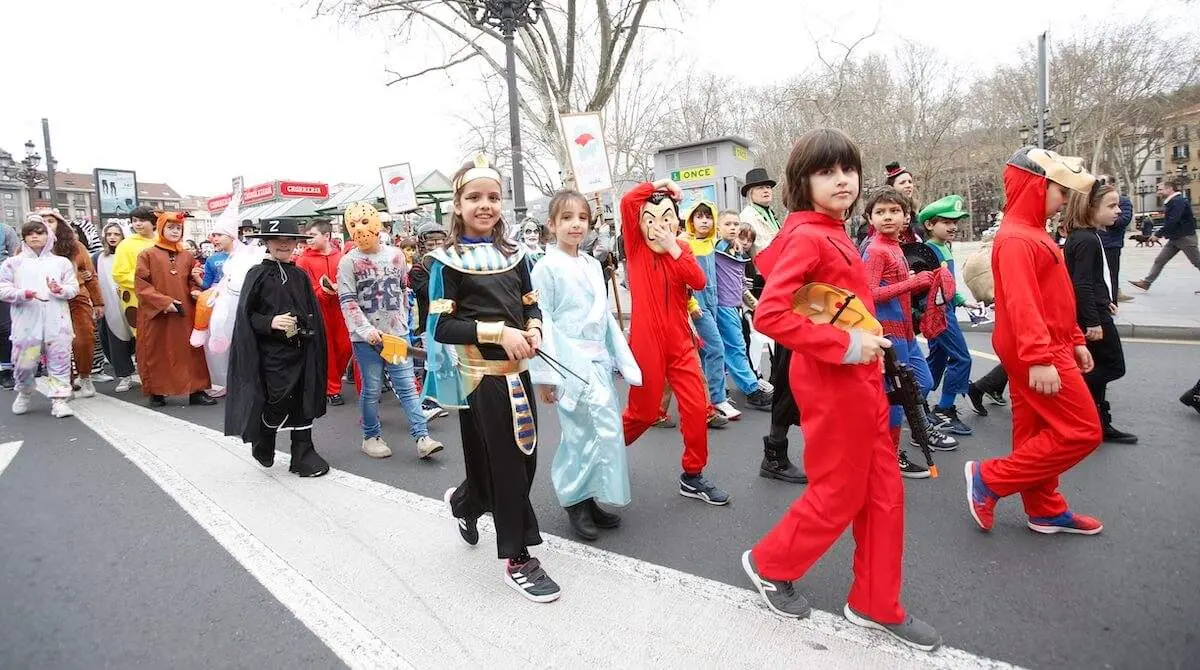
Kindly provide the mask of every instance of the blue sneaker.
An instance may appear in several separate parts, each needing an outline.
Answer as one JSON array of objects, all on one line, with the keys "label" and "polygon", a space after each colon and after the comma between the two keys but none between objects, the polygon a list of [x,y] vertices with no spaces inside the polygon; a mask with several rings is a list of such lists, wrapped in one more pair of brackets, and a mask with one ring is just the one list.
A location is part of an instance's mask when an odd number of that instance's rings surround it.
[{"label": "blue sneaker", "polygon": [[1074,514],[1070,510],[1054,517],[1030,517],[1027,523],[1028,527],[1033,531],[1045,534],[1064,533],[1094,535],[1102,531],[1104,525],[1097,519],[1086,515]]},{"label": "blue sneaker", "polygon": [[972,428],[960,420],[959,415],[955,406],[951,406],[945,407],[935,406],[932,414],[944,423],[938,428],[954,435],[969,436],[973,434]]},{"label": "blue sneaker", "polygon": [[681,475],[679,482],[680,486],[679,491],[680,495],[701,500],[711,505],[722,506],[729,503],[729,494],[707,481],[702,474],[691,475],[685,474]]}]

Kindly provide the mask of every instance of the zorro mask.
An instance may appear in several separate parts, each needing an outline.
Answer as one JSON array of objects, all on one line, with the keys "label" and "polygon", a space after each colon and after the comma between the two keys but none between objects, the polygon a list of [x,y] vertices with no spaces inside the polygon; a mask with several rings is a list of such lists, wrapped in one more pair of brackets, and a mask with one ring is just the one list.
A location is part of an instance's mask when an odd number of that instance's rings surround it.
[{"label": "zorro mask", "polygon": [[363,251],[371,250],[378,244],[382,229],[382,222],[378,211],[370,203],[359,202],[351,205],[346,209],[343,217],[347,232],[358,248]]}]

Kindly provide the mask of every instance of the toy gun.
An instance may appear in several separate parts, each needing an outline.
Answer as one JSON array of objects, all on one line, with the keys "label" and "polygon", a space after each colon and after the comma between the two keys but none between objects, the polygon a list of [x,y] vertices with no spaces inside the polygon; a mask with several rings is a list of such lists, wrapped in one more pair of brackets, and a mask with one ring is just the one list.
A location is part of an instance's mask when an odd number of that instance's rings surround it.
[{"label": "toy gun", "polygon": [[387,364],[398,364],[407,358],[426,359],[426,352],[422,349],[411,347],[405,338],[389,334],[381,334],[382,342],[374,347]]},{"label": "toy gun", "polygon": [[[815,323],[832,325],[844,330],[860,330],[882,337],[882,326],[861,301],[853,293],[832,285],[821,283],[810,283],[797,290],[793,296],[792,305],[793,311],[807,317]],[[931,477],[937,477],[937,469],[933,462],[928,425],[925,419],[924,406],[915,377],[907,365],[898,361],[894,349],[888,347],[884,352],[884,372],[888,393],[888,404],[901,406],[908,421],[913,439],[919,446],[925,458]]]}]

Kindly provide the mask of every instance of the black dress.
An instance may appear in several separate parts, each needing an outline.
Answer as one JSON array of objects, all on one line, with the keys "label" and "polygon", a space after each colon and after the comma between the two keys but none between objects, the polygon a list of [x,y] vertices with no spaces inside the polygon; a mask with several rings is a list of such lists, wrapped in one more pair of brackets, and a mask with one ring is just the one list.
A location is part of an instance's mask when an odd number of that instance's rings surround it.
[{"label": "black dress", "polygon": [[[536,450],[530,447],[527,454],[517,440],[515,415],[526,403],[533,420],[532,428],[536,440],[536,405],[528,372],[522,372],[507,375],[485,374],[467,398],[468,407],[459,411],[460,425],[466,471],[464,481],[458,486],[450,500],[453,516],[463,519],[475,519],[487,512],[492,512],[496,531],[498,557],[512,559],[524,556],[527,547],[542,544],[539,527],[529,496],[536,469]],[[447,264],[442,269],[443,290],[441,298],[454,302],[453,313],[440,315],[434,334],[435,341],[446,344],[475,346],[484,361],[508,361],[505,351],[500,345],[478,343],[477,322],[503,322],[507,326],[525,331],[529,319],[541,320],[541,312],[533,296],[528,264],[523,258],[509,269],[498,272],[464,272]]]},{"label": "black dress", "polygon": [[1110,311],[1112,293],[1106,282],[1106,263],[1100,238],[1094,229],[1077,229],[1070,232],[1063,248],[1066,265],[1074,287],[1078,323],[1082,331],[1099,325],[1104,336],[1099,340],[1087,340],[1086,345],[1093,358],[1095,365],[1092,371],[1083,375],[1094,399],[1098,405],[1105,402],[1107,384],[1124,376],[1125,364],[1122,345]]}]

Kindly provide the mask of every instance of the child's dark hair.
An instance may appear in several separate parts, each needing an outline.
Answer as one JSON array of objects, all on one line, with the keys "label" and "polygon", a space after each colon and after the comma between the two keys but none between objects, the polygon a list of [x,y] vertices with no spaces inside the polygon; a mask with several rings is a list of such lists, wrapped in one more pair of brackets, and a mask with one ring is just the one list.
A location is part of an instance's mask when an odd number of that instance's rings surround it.
[{"label": "child's dark hair", "polygon": [[27,235],[35,233],[47,234],[48,230],[46,224],[40,220],[33,220],[24,223],[21,228],[21,236],[23,240]]},{"label": "child's dark hair", "polygon": [[53,253],[68,259],[73,259],[77,251],[76,237],[74,231],[70,225],[60,220],[55,227],[55,239],[52,248]]},{"label": "child's dark hair", "polygon": [[898,191],[890,186],[885,186],[875,190],[867,201],[863,210],[863,214],[869,219],[874,209],[878,204],[883,203],[895,204],[901,207],[904,216],[907,218],[911,215],[913,206],[909,199]]},{"label": "child's dark hair", "polygon": [[[789,156],[785,170],[783,195],[785,207],[790,211],[814,210],[809,178],[818,171],[839,166],[844,170],[853,171],[860,176],[862,172],[861,153],[852,140],[844,133],[835,129],[821,128],[806,132],[795,144]],[[847,210],[853,209],[853,202]]]},{"label": "child's dark hair", "polygon": [[322,218],[323,219],[315,219],[308,223],[304,230],[310,231],[314,228],[318,229],[320,233],[327,236],[332,234],[332,226],[330,220]]},{"label": "child's dark hair", "polygon": [[[497,221],[492,231],[492,242],[494,247],[503,254],[510,255],[516,251],[516,247],[508,238],[506,234],[506,221],[498,214]],[[445,243],[447,247],[456,246],[462,243],[462,237],[466,234],[464,218],[457,212],[452,210],[450,230]],[[475,166],[473,162],[467,162],[462,165],[451,178],[451,183],[456,184],[471,169]],[[453,205],[460,205],[461,192],[464,184],[453,193]]]},{"label": "child's dark hair", "polygon": [[577,191],[572,189],[563,189],[556,192],[552,197],[549,203],[548,208],[547,225],[551,222],[556,222],[561,213],[562,209],[569,203],[574,202],[582,203],[586,211],[589,222],[589,230],[593,222],[593,212],[590,203],[584,195]]}]

